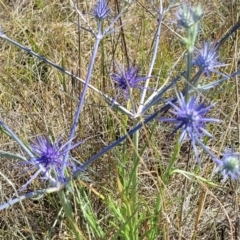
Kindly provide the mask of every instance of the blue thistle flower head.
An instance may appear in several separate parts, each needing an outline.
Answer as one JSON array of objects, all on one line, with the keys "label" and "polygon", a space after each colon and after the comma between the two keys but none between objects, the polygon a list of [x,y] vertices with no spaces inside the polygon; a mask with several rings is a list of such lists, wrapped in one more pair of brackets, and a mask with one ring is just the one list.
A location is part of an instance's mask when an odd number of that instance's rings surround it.
[{"label": "blue thistle flower head", "polygon": [[93,10],[93,14],[96,19],[101,20],[107,18],[109,14],[110,10],[110,8],[109,8],[107,3],[106,0],[98,0]]},{"label": "blue thistle flower head", "polygon": [[240,155],[234,151],[234,148],[230,148],[232,149],[225,149],[221,160],[215,160],[215,161],[217,164],[217,171],[221,172],[221,173],[223,177],[223,181],[225,181],[229,175],[231,179],[234,180],[238,179],[240,176]]},{"label": "blue thistle flower head", "polygon": [[193,63],[193,64],[197,66],[201,69],[203,69],[208,78],[210,77],[210,72],[216,72],[215,69],[216,68],[224,66],[226,66],[225,64],[221,64],[218,60],[219,56],[215,48],[211,46],[211,44],[204,42],[203,45],[202,49],[198,50],[199,53],[196,59]]},{"label": "blue thistle flower head", "polygon": [[46,169],[45,173],[51,171],[49,170],[54,170],[57,174],[60,172],[62,163],[62,158],[65,152],[63,151],[63,147],[60,143],[60,139],[52,143],[49,138],[39,137],[37,137],[37,139],[36,143],[30,145],[31,149],[33,153],[36,157],[28,162],[38,167],[41,165]]},{"label": "blue thistle flower head", "polygon": [[192,7],[186,4],[183,4],[182,7],[180,7],[176,15],[177,19],[177,23],[179,27],[180,26],[187,29],[189,28],[198,22],[202,17],[203,13],[201,8],[199,4],[197,7]]},{"label": "blue thistle flower head", "polygon": [[213,136],[205,129],[206,123],[211,122],[220,122],[220,120],[206,117],[206,115],[209,110],[213,105],[206,106],[202,103],[198,103],[200,98],[191,97],[186,101],[182,93],[178,96],[178,106],[174,104],[170,101],[169,103],[173,108],[172,113],[177,117],[173,118],[160,118],[159,120],[164,122],[168,122],[176,124],[176,128],[174,129],[173,134],[181,128],[181,132],[179,140],[179,143],[187,138],[190,138],[195,154],[198,160],[198,153],[195,142],[195,138],[201,138],[205,135],[211,137]]},{"label": "blue thistle flower head", "polygon": [[[61,140],[59,139],[56,141],[52,143],[49,138],[47,138],[39,136],[38,138],[37,136],[36,142],[30,145],[31,150],[33,154],[35,157],[26,162],[22,163],[23,164],[32,166],[32,168],[38,168],[38,170],[30,179],[24,186],[22,186],[21,190],[25,189],[39,174],[43,172],[43,179],[45,179],[49,180],[53,177],[51,176],[52,172],[54,175],[54,179],[58,181],[63,182],[65,181],[65,177],[62,174],[63,157],[66,152],[66,147],[68,142],[64,144],[61,144]],[[75,168],[75,165],[69,162],[66,165],[72,168]],[[70,150],[80,144],[81,143],[75,144],[77,145],[72,146]]]},{"label": "blue thistle flower head", "polygon": [[111,77],[115,83],[118,90],[126,92],[125,93],[126,98],[128,98],[130,93],[130,89],[135,88],[143,88],[139,83],[142,81],[146,80],[150,77],[143,77],[138,75],[138,71],[139,71],[138,67],[133,64],[133,65],[129,67],[126,69],[124,69],[124,67],[121,68],[117,65],[119,71],[117,72],[119,73],[113,73],[112,72]]},{"label": "blue thistle flower head", "polygon": [[[67,147],[69,141],[63,144],[61,143],[61,139],[56,140],[55,142],[51,142],[50,138],[39,136],[34,143],[30,145],[31,150],[34,156],[33,158],[27,161],[20,164],[31,165],[30,169],[35,168],[39,168],[31,177],[26,184],[21,187],[20,192],[24,189],[41,173],[43,173],[43,179],[49,180],[53,184],[55,185],[59,183],[65,183],[66,179],[62,172],[63,163],[66,152],[71,150],[81,144],[83,142],[79,142],[71,146],[69,150]],[[73,170],[77,169],[76,168],[75,164],[68,161],[65,165]]]}]

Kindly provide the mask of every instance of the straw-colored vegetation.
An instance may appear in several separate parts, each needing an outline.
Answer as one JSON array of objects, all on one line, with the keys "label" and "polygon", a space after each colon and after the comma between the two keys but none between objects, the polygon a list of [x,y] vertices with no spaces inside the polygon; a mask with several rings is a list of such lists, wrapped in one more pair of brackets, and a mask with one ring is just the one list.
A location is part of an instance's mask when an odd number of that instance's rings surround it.
[{"label": "straw-colored vegetation", "polygon": [[[214,164],[206,154],[200,150],[201,168],[197,165],[194,154],[188,141],[183,144],[175,167],[176,171],[168,180],[167,184],[163,187],[162,177],[167,165],[174,153],[176,138],[170,134],[173,126],[156,120],[141,129],[139,146],[141,157],[138,176],[139,182],[138,197],[139,203],[136,207],[139,217],[139,239],[151,239],[147,233],[155,225],[157,239],[240,239],[239,200],[239,183],[228,180],[222,184],[220,175],[214,173]],[[5,122],[24,142],[31,142],[39,134],[67,140],[80,93],[84,87],[81,83],[71,78],[22,50],[1,39],[0,44],[0,111],[1,121]],[[70,1],[16,0],[12,1],[0,1],[0,23],[4,34],[78,76],[84,80],[86,76],[94,40],[91,34],[77,27],[82,22],[75,10],[71,6]],[[73,191],[69,193],[75,218],[84,239],[135,239],[120,233],[124,226],[124,216],[128,202],[126,190],[132,167],[133,144],[130,138],[124,143],[119,145],[89,166],[81,177],[71,183]],[[134,2],[122,16],[124,34],[120,31],[108,35],[103,41],[95,63],[91,84],[105,93],[113,97],[117,94],[109,75],[115,68],[114,63],[136,62],[141,68],[141,74],[146,74],[151,56],[152,44],[157,25],[154,9],[147,1],[139,0]],[[64,214],[57,195],[52,193],[39,200],[28,199],[0,212],[0,239],[75,239]],[[91,138],[71,152],[72,156],[82,163],[123,134],[134,125],[134,121],[109,107],[100,96],[89,89],[77,129],[75,141]],[[240,139],[239,128],[239,76],[229,80],[205,94],[203,98],[207,102],[216,104],[210,113],[212,117],[223,120],[222,123],[207,126],[214,134],[214,138],[205,140],[216,155],[220,154],[226,146],[234,144],[238,152]],[[181,35],[174,22],[179,0],[176,4],[164,17],[157,60],[154,69],[154,75],[159,77],[151,79],[150,90],[169,82],[186,68],[183,55],[184,48],[174,31]],[[217,41],[239,20],[240,5],[238,0],[224,1],[219,0],[207,1],[199,0],[204,11],[197,47],[201,46],[202,40]],[[0,202],[5,202],[16,195],[18,190],[30,177],[33,172],[16,164],[16,160],[9,160],[1,157],[0,178]],[[220,49],[221,61],[228,64],[222,71],[229,74],[240,68],[240,47],[239,33],[235,32]],[[8,136],[1,131],[0,138],[1,150],[23,154],[19,146]],[[84,13],[89,13],[95,1],[78,0],[78,10]],[[39,180],[28,186],[27,191],[43,188],[44,182]],[[110,21],[118,10],[116,1],[110,1],[111,13]],[[91,15],[85,15],[92,27],[96,27],[96,22]],[[151,111],[160,108],[165,102],[159,102]],[[165,94],[166,98],[175,94],[174,89]],[[126,106],[124,97],[120,96],[117,100]],[[211,79],[204,78],[205,83],[219,77],[212,75]],[[140,96],[136,90],[134,97],[136,104]],[[195,175],[184,175],[181,169]],[[209,184],[196,176],[209,180]],[[170,1],[163,1],[165,8]],[[122,1],[118,1],[119,8]]]}]

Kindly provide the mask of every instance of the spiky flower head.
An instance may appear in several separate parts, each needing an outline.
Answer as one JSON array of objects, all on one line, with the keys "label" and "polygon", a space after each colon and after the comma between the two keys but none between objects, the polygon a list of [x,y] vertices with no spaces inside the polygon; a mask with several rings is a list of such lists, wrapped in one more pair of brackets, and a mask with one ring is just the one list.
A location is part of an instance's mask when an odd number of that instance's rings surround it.
[{"label": "spiky flower head", "polygon": [[62,163],[62,158],[64,154],[63,147],[66,145],[62,146],[61,147],[60,140],[60,139],[52,143],[49,138],[45,138],[40,136],[41,137],[37,137],[37,139],[36,143],[32,144],[31,145],[31,149],[33,153],[36,157],[29,162],[29,163],[33,164],[38,167],[41,165],[46,169],[46,173],[53,169],[56,173],[59,173],[61,169]]},{"label": "spiky flower head", "polygon": [[215,69],[216,68],[224,66],[226,66],[225,64],[221,64],[218,60],[219,56],[214,46],[211,46],[211,44],[206,42],[203,42],[203,46],[202,49],[198,50],[199,53],[196,59],[193,63],[193,64],[197,66],[204,71],[208,78],[210,77],[210,72],[216,72]]},{"label": "spiky flower head", "polygon": [[198,22],[202,17],[203,13],[201,8],[199,4],[197,7],[192,7],[184,3],[179,9],[176,15],[177,19],[177,21],[178,25],[184,28],[189,28]]},{"label": "spiky flower head", "polygon": [[96,19],[101,20],[107,18],[110,11],[110,10],[106,1],[107,0],[98,0],[93,10],[93,14]]},{"label": "spiky flower head", "polygon": [[117,64],[118,71],[119,69],[118,73],[112,73],[111,76],[117,87],[119,91],[124,91],[125,93],[126,98],[128,98],[130,93],[130,89],[135,88],[144,88],[139,84],[142,80],[143,81],[148,79],[148,77],[143,77],[138,75],[138,71],[139,71],[138,67],[133,64],[133,65],[129,67],[126,70],[123,66],[121,69]]},{"label": "spiky flower head", "polygon": [[172,113],[177,116],[174,118],[160,118],[160,121],[173,123],[177,125],[173,132],[174,133],[181,129],[179,141],[180,142],[188,138],[190,139],[196,156],[198,157],[198,153],[195,142],[195,138],[201,138],[205,135],[211,137],[213,136],[205,129],[206,123],[211,122],[220,122],[220,120],[206,117],[206,115],[209,110],[213,105],[206,106],[202,103],[198,103],[200,98],[191,97],[186,101],[182,93],[178,96],[178,106],[174,104],[170,101],[169,103],[173,108]]},{"label": "spiky flower head", "polygon": [[[24,164],[27,165],[31,165],[31,168],[35,168],[39,169],[22,188],[23,189],[28,185],[42,172],[43,172],[43,179],[45,179],[49,180],[53,174],[55,180],[59,182],[64,182],[65,178],[62,174],[63,157],[66,151],[66,147],[67,143],[63,144],[61,144],[61,140],[59,139],[56,141],[52,143],[49,138],[44,138],[46,137],[39,136],[34,143],[30,145],[31,150],[33,154],[35,157],[26,162],[25,162],[20,165]],[[67,165],[68,166],[72,168],[75,168],[74,164],[68,162]],[[81,143],[79,143],[71,147],[72,150],[75,147]]]},{"label": "spiky flower head", "polygon": [[[41,173],[43,173],[43,179],[50,180],[51,183],[55,185],[58,183],[65,183],[66,179],[62,172],[63,163],[64,159],[63,159],[65,154],[68,150],[67,149],[67,145],[69,141],[63,144],[62,143],[61,139],[59,139],[54,142],[52,142],[49,138],[45,137],[39,136],[34,143],[30,145],[31,152],[33,153],[34,157],[28,161],[20,164],[28,165],[32,165],[30,169],[34,168],[38,168],[38,171],[35,172],[27,183],[21,187],[20,192],[24,189]],[[66,164],[66,166],[71,168],[71,170],[75,170],[76,168],[75,164],[74,164],[69,161]],[[83,142],[79,142],[70,147],[69,151],[81,144]]]},{"label": "spiky flower head", "polygon": [[231,179],[234,180],[238,179],[240,176],[240,155],[234,151],[234,148],[230,148],[232,149],[225,149],[221,160],[216,160],[214,161],[218,164],[217,171],[221,172],[221,173],[223,177],[223,181],[225,181],[229,175]]}]

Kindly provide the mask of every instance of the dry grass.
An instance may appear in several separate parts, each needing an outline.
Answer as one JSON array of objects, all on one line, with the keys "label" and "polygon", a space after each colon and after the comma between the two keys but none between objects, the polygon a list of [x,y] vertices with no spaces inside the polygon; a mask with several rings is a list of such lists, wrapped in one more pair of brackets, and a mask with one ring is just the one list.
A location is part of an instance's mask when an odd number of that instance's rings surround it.
[{"label": "dry grass", "polygon": [[[78,96],[82,89],[82,85],[28,54],[0,39],[0,109],[1,119],[19,136],[26,142],[30,142],[38,133],[67,139],[75,111]],[[0,1],[0,21],[4,33],[8,36],[76,74],[83,79],[86,74],[94,39],[86,32],[79,32],[75,24],[78,20],[78,16],[66,1],[57,0],[51,1],[16,0],[14,1]],[[190,239],[196,229],[196,239],[231,239],[230,230],[234,233],[233,238],[240,239],[239,205],[239,184],[226,181],[223,185],[215,174],[212,180],[220,186],[213,187],[191,180],[187,181],[183,175],[175,174],[171,179],[166,189],[163,201],[163,209],[160,215],[159,226],[163,231],[162,239],[168,239],[164,232],[168,232],[170,239]],[[106,93],[115,94],[108,74],[114,69],[113,62],[126,62],[128,56],[131,61],[136,60],[142,67],[142,72],[147,71],[156,23],[155,19],[148,11],[153,12],[150,5],[145,1],[141,1],[145,8],[135,2],[124,17],[124,31],[127,44],[127,52],[124,48],[120,33],[115,33],[104,40],[104,53],[98,55],[91,83]],[[73,239],[62,213],[60,203],[55,195],[50,195],[38,201],[27,200],[8,209],[0,212],[0,239],[33,239],[32,232],[35,239]],[[71,154],[80,161],[84,162],[124,132],[121,125],[121,114],[115,113],[93,92],[89,90],[75,139],[84,139],[90,136],[95,136]],[[145,130],[141,130],[141,139],[140,146],[149,143],[143,155],[139,173],[141,206],[150,208],[157,198],[162,170],[167,166],[175,141],[169,134],[168,125],[156,126],[153,136],[150,140],[146,131],[154,124],[150,124]],[[205,95],[207,101],[217,102],[212,116],[224,120],[221,125],[210,126],[215,138],[207,143],[215,154],[222,152],[224,146],[234,143],[239,151],[239,104],[237,88],[239,84],[236,77]],[[240,5],[238,0],[226,1],[201,1],[205,14],[198,46],[203,39],[217,40],[227,32],[231,26],[239,20]],[[118,147],[92,165],[88,176],[95,190],[120,202],[116,186],[117,173],[123,166],[126,171],[132,166],[131,157],[132,148],[129,143],[129,160],[124,167],[121,162],[121,147]],[[167,27],[175,28],[171,20],[176,8],[165,16],[161,37],[160,49],[154,71],[156,75],[160,73],[159,84],[169,81],[186,67],[181,59],[175,70],[171,68],[184,51],[179,39]],[[211,178],[213,165],[208,157],[202,152],[202,170],[197,169],[194,156],[188,157],[189,145],[184,143],[176,168],[186,169],[191,172],[199,171],[198,175],[207,179]],[[229,64],[225,70],[227,74],[240,68],[239,37],[236,33],[224,45],[220,53],[224,62]],[[14,162],[2,158],[1,173],[13,182],[15,189],[19,189],[29,178],[30,174],[16,167]],[[109,232],[108,238],[111,239],[109,211],[100,198],[91,191],[89,182],[85,181],[87,187],[82,187],[89,195],[95,212],[102,224]],[[0,179],[1,203],[15,196],[15,191],[1,174]],[[21,153],[21,149],[7,135],[1,134],[0,139],[1,150]],[[92,5],[92,1],[79,1],[79,10],[88,12]],[[74,212],[81,226],[84,222],[80,211],[73,202]],[[39,188],[42,182],[38,181],[30,188]],[[142,232],[148,227],[147,222],[141,225]],[[198,222],[198,209],[202,209],[200,219]],[[116,9],[116,4],[111,0],[111,8]],[[127,127],[133,126],[130,119]]]}]

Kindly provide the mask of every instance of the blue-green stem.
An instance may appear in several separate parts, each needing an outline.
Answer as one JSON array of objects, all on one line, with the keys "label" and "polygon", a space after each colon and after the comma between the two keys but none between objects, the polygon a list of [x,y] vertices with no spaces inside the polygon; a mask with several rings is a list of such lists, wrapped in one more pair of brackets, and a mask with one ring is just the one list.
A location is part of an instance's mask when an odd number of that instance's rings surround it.
[{"label": "blue-green stem", "polygon": [[[136,125],[123,136],[119,138],[119,139],[107,146],[95,155],[93,156],[87,161],[81,165],[78,169],[73,172],[72,177],[68,178],[66,182],[69,182],[71,179],[76,177],[83,171],[92,163],[97,159],[118,145],[125,140],[125,139],[134,134],[134,133],[142,128],[142,126],[147,124],[157,117],[160,113],[163,113],[167,111],[171,108],[171,105],[168,103],[159,110],[154,113],[145,119],[144,122],[140,122],[140,123]],[[192,84],[195,85],[198,79],[202,73],[202,71],[199,71],[194,77],[192,81]],[[177,100],[177,98],[175,98],[170,102],[175,103]],[[182,93],[185,97],[185,91],[184,91]]]},{"label": "blue-green stem", "polygon": [[77,225],[76,221],[75,221],[72,208],[68,200],[65,195],[63,190],[62,190],[58,192],[58,194],[60,201],[65,213],[71,228],[77,240],[81,240],[85,239],[81,231]]},{"label": "blue-green stem", "polygon": [[189,92],[191,89],[191,84],[190,82],[191,78],[192,64],[193,54],[191,50],[188,50],[187,59],[187,74],[186,72],[187,76],[186,88],[185,93],[185,97],[187,100],[189,96]]},{"label": "blue-green stem", "polygon": [[69,140],[68,144],[66,148],[66,153],[64,157],[62,169],[62,176],[64,176],[64,173],[69,155],[69,153],[71,146],[73,138],[74,138],[75,132],[80,116],[83,106],[85,100],[85,96],[88,88],[88,84],[89,84],[92,73],[95,60],[100,42],[101,41],[103,37],[102,32],[102,21],[99,21],[98,24],[98,34],[96,35],[96,39],[93,50],[90,63],[89,65],[85,83],[84,86],[83,92],[80,94],[80,98],[77,109],[74,119],[70,132]]},{"label": "blue-green stem", "polygon": [[138,200],[137,190],[138,188],[138,174],[139,156],[138,152],[139,140],[139,131],[136,131],[133,135],[133,144],[134,148],[133,157],[133,169],[131,177],[132,186],[132,190],[131,197],[133,201],[133,203],[136,207]]},{"label": "blue-green stem", "polygon": [[139,107],[137,113],[138,116],[140,112],[141,112],[143,107],[144,107],[144,103],[146,95],[148,88],[149,83],[151,75],[152,75],[153,68],[156,61],[160,39],[161,27],[162,23],[163,11],[162,1],[160,1],[158,20],[158,26],[154,43],[154,47],[153,54],[150,64],[147,76],[148,77],[145,83],[141,96]]},{"label": "blue-green stem", "polygon": [[215,161],[219,159],[208,149],[198,137],[195,137],[195,140],[202,148],[212,159],[213,160]]},{"label": "blue-green stem", "polygon": [[[132,189],[130,198],[131,200],[131,206],[133,206],[133,210],[137,209],[138,203],[138,175],[139,155],[138,151],[139,141],[139,130],[137,130],[133,135],[133,143],[134,147],[133,160],[133,168],[130,181]],[[152,74],[152,72],[157,56],[157,52],[159,44],[160,38],[161,27],[162,19],[162,12],[163,14],[162,7],[162,1],[160,1],[160,2],[158,24],[153,54],[151,62],[149,68],[147,77],[149,77],[146,81],[144,87],[141,97],[137,114],[142,111],[142,109],[144,105],[145,98],[147,91],[149,83],[150,78]],[[132,229],[131,234],[133,234],[133,239],[138,239],[138,230],[133,227],[134,225],[137,229],[138,217],[137,210],[136,212],[132,219],[131,218],[132,225]],[[135,126],[139,125],[138,124],[137,122]]]},{"label": "blue-green stem", "polygon": [[[17,136],[5,123],[0,120],[0,125],[21,147],[29,156],[29,157],[33,159],[35,157],[32,153],[26,146]],[[53,178],[51,176],[42,165],[39,165],[39,169],[40,168],[42,172],[46,172],[46,176],[54,186],[56,184],[56,180]]]},{"label": "blue-green stem", "polygon": [[[128,188],[125,190],[127,191],[123,191],[123,203],[124,201],[123,210],[123,215],[125,218],[125,222],[126,226],[123,229],[125,236],[129,236],[129,239],[134,239],[134,226],[133,215],[134,209],[132,209],[132,201],[131,196],[129,199],[129,189],[131,189],[131,184],[128,184],[132,181],[124,182],[124,181],[126,178],[125,174],[125,170],[123,170],[122,175],[123,183],[124,187]],[[122,150],[123,162],[125,165],[128,158],[127,149],[127,145],[126,141],[124,141]],[[133,105],[132,98],[132,89],[129,90],[129,94],[130,98],[128,100],[127,104],[127,108],[128,110],[134,107]],[[124,134],[126,134],[127,133],[126,128],[127,130],[128,116],[124,116],[123,125],[124,130]]]},{"label": "blue-green stem", "polygon": [[[138,208],[138,176],[139,158],[138,148],[139,146],[139,131],[136,131],[133,135],[133,143],[134,147],[133,158],[133,162],[132,179],[132,185],[131,200],[131,204],[133,211],[131,212],[135,212],[135,209]],[[131,221],[136,228],[137,228],[138,225],[138,216],[137,212],[138,212],[137,210]],[[132,234],[135,234],[135,238],[133,239],[138,239],[138,230],[136,229],[134,232],[132,229]],[[134,229],[134,228],[135,227],[131,228]]]},{"label": "blue-green stem", "polygon": [[[130,205],[131,207],[129,213],[130,213],[129,217],[131,216],[134,211],[134,214],[131,219],[129,223],[130,225],[130,229],[131,239],[138,239],[138,231],[137,227],[138,219],[138,210],[137,212],[138,204],[138,170],[140,157],[138,152],[139,142],[139,130],[137,130],[137,131],[133,133],[133,168],[130,177],[128,187],[128,189],[131,189],[130,196]],[[140,123],[136,122],[135,126],[139,126],[137,125]]]},{"label": "blue-green stem", "polygon": [[0,120],[0,124],[5,131],[19,144],[24,151],[28,154],[30,158],[34,158],[34,156],[28,148],[23,143],[11,129]]},{"label": "blue-green stem", "polygon": [[[140,123],[136,125],[123,136],[118,139],[109,145],[104,148],[99,152],[93,156],[87,161],[84,163],[78,168],[73,172],[72,176],[66,179],[66,183],[70,181],[73,178],[75,178],[83,171],[92,163],[104,154],[106,153],[118,145],[130,136],[132,135],[146,124],[147,124],[157,117],[159,114],[164,112],[171,108],[171,105],[168,103],[159,110],[154,113],[144,120],[144,122],[140,122]],[[178,99],[174,99],[173,102],[174,102]]]},{"label": "blue-green stem", "polygon": [[43,194],[49,193],[56,192],[60,190],[56,187],[55,187],[53,188],[38,190],[24,194],[23,196],[19,196],[6,202],[1,205],[0,206],[0,211],[8,208],[14,205],[15,204],[20,202],[26,199],[39,199],[45,195]]},{"label": "blue-green stem", "polygon": [[189,92],[191,89],[191,82],[190,84],[192,68],[193,58],[193,53],[196,40],[198,32],[198,21],[196,21],[193,25],[187,28],[187,39],[186,43],[187,47],[187,81],[185,91],[185,99],[187,100],[189,97]]},{"label": "blue-green stem", "polygon": [[185,90],[185,99],[187,100],[189,97],[189,92],[191,88],[191,84],[190,82],[191,78],[192,66],[193,57],[193,53],[194,41],[195,43],[194,39],[192,39],[193,30],[194,26],[193,26],[187,29],[188,38],[187,47],[187,69],[186,78],[187,80]]},{"label": "blue-green stem", "polygon": [[[36,57],[42,61],[57,69],[58,70],[76,80],[79,81],[84,84],[87,82],[78,77],[72,73],[68,71],[62,67],[54,63],[42,56],[33,51],[32,49],[22,45],[19,43],[8,37],[4,34],[0,33],[0,38],[6,40],[19,48],[23,49],[23,50],[32,55]],[[88,84],[88,87],[103,97],[109,104],[115,106],[122,111],[127,115],[133,118],[133,113],[132,113],[118,103],[108,96],[90,84]]]}]

